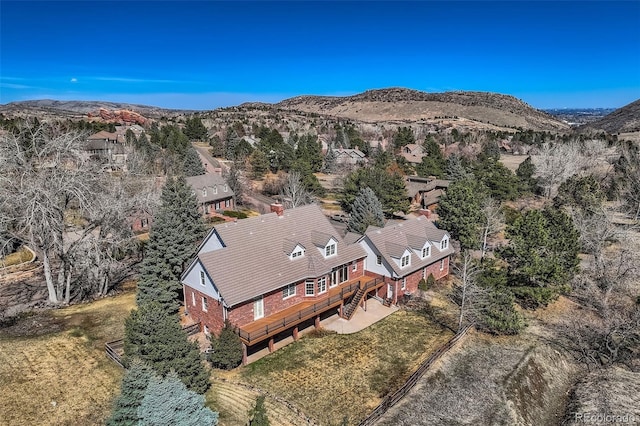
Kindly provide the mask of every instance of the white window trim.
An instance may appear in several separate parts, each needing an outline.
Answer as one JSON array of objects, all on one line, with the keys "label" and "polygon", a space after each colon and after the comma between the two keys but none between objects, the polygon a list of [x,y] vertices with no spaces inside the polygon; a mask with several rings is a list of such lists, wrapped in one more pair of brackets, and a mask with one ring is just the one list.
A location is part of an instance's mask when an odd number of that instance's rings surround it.
[{"label": "white window trim", "polygon": [[332,242],[326,245],[325,248],[325,253],[324,251],[325,258],[331,257],[337,255],[337,244],[334,242]]},{"label": "white window trim", "polygon": [[406,288],[406,277],[402,279],[401,290],[405,290]]},{"label": "white window trim", "polygon": [[196,296],[194,291],[193,290],[191,294],[192,296],[192,306],[196,306],[196,299],[195,295]]},{"label": "white window trim", "polygon": [[202,190],[202,196],[205,197],[207,196],[207,190],[208,189],[204,188]]},{"label": "white window trim", "polygon": [[213,186],[213,194],[217,194],[218,193],[218,189],[217,186]]},{"label": "white window trim", "polygon": [[[315,296],[315,282],[312,280],[309,280],[305,281],[305,295],[306,297],[310,297]],[[309,290],[309,285],[311,285],[312,293],[309,293],[308,288]]]},{"label": "white window trim", "polygon": [[[403,268],[410,266],[410,255],[408,254],[409,255],[402,256],[400,260],[400,267]],[[406,259],[406,264],[405,262]]]},{"label": "white window trim", "polygon": [[208,312],[208,301],[206,297],[202,296],[202,311],[204,312]]},{"label": "white window trim", "polygon": [[442,239],[440,243],[440,250],[444,250],[448,248],[448,244],[449,242],[447,237],[446,237]]},{"label": "white window trim", "polygon": [[207,285],[206,284],[205,276],[205,272],[201,270],[200,273],[200,284],[203,286]]},{"label": "white window trim", "polygon": [[352,266],[352,272],[356,272],[358,270],[358,266],[357,261],[353,261]]},{"label": "white window trim", "polygon": [[440,271],[443,271],[444,269],[445,259],[443,259],[445,258],[441,259],[440,264]]},{"label": "white window trim", "polygon": [[[294,284],[289,284],[283,288],[283,300],[288,299],[296,295],[296,285]],[[285,297],[285,293],[286,291],[287,295]],[[291,293],[291,289],[293,289],[293,290]]]},{"label": "white window trim", "polygon": [[382,265],[382,257],[381,255],[377,255],[376,258],[376,264],[378,265]]},{"label": "white window trim", "polygon": [[[317,285],[318,295],[323,294],[327,292],[327,281],[326,277],[319,277],[317,281]],[[322,287],[321,285],[322,282]]]},{"label": "white window trim", "polygon": [[304,255],[304,250],[300,249],[293,251],[290,256],[290,257],[292,260],[299,257],[303,257]]},{"label": "white window trim", "polygon": [[[431,247],[429,246],[424,246],[421,252],[421,258],[424,259],[428,257],[430,257],[431,253]],[[426,255],[425,253],[426,250]]]}]

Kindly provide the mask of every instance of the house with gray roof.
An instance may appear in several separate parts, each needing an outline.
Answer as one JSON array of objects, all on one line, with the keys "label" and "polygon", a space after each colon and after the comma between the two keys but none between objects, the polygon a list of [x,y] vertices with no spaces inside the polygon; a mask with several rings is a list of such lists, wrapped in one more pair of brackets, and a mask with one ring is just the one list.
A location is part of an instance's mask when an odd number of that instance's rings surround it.
[{"label": "house with gray roof", "polygon": [[375,298],[388,304],[397,304],[403,296],[416,292],[420,279],[425,279],[431,274],[437,280],[448,275],[450,256],[454,253],[448,232],[439,229],[425,217],[389,223],[383,228],[370,227],[363,236],[352,235],[344,240],[316,204],[286,210],[279,204],[272,204],[272,213],[216,225],[200,245],[196,257],[184,272],[181,279],[184,292],[185,313],[200,324],[205,333],[219,334],[226,321],[230,321],[243,344],[244,358],[264,348],[273,349],[276,341],[292,336],[296,341],[299,329],[319,325],[320,319],[337,314],[348,320],[359,306],[366,306],[367,298]]},{"label": "house with gray roof", "polygon": [[233,192],[229,187],[224,178],[219,174],[212,173],[196,176],[186,177],[186,181],[190,185],[199,205],[199,208],[203,215],[208,216],[214,215],[216,212],[233,209],[235,205],[235,196]]},{"label": "house with gray roof", "polygon": [[265,347],[273,348],[275,340],[285,335],[297,337],[298,329],[319,323],[321,316],[343,314],[348,307],[350,315],[363,297],[366,284],[372,292],[384,285],[383,280],[366,273],[364,266],[366,252],[360,244],[347,244],[316,204],[284,210],[280,204],[274,204],[272,213],[217,225],[210,232],[200,247],[196,257],[182,275],[185,309],[195,322],[200,322],[205,332],[218,334],[227,320],[232,324],[243,343],[246,356]]},{"label": "house with gray roof", "polygon": [[427,217],[421,216],[414,219],[387,223],[383,228],[369,227],[358,243],[367,253],[365,260],[365,270],[369,274],[386,277],[387,284],[385,297],[395,303],[404,295],[413,294],[418,290],[418,285],[421,279],[427,279],[430,274],[437,280],[448,275],[450,257],[454,252],[448,232],[439,229]]}]

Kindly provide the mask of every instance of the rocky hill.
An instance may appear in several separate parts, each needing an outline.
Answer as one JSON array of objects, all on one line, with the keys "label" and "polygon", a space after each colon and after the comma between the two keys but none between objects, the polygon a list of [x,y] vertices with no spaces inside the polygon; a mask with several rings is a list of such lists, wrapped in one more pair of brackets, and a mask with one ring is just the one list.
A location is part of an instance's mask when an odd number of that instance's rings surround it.
[{"label": "rocky hill", "polygon": [[603,130],[611,134],[636,132],[640,131],[640,99],[638,100],[618,109],[602,118],[586,125],[582,130]]},{"label": "rocky hill", "polygon": [[569,131],[569,125],[544,112],[534,108],[512,96],[483,92],[459,92],[429,93],[401,88],[389,88],[391,89],[370,90],[356,95],[344,97],[314,96],[300,96],[285,100],[275,105],[279,109],[299,111],[346,118],[366,122],[401,121],[409,122],[434,120],[453,117],[501,127],[529,129],[543,131]]},{"label": "rocky hill", "polygon": [[43,117],[50,116],[70,118],[95,118],[99,117],[106,121],[125,121],[143,123],[149,118],[156,119],[162,117],[172,117],[193,111],[175,110],[135,104],[95,101],[69,101],[47,100],[31,100],[25,101],[13,102],[0,106],[0,113],[10,117],[32,115]]}]

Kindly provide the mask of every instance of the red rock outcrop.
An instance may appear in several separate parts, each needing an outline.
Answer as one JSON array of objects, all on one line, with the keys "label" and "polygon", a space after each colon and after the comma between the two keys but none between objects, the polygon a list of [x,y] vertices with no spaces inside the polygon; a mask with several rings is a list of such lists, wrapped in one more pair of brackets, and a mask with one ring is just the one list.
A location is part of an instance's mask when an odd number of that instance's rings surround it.
[{"label": "red rock outcrop", "polygon": [[145,117],[140,114],[133,111],[127,110],[109,110],[104,108],[100,108],[98,112],[88,113],[89,118],[95,117],[99,117],[105,121],[114,122],[136,123],[137,124],[143,125],[148,121]]}]

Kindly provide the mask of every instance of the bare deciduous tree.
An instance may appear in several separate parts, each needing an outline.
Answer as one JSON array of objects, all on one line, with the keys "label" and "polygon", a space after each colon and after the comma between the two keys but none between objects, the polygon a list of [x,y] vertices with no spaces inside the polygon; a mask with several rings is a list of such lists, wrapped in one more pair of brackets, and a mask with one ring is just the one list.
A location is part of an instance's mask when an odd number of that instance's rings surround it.
[{"label": "bare deciduous tree", "polygon": [[496,234],[504,228],[505,222],[504,215],[500,207],[500,203],[489,197],[483,201],[484,222],[482,228],[482,257],[485,257],[488,247],[488,237]]},{"label": "bare deciduous tree", "polygon": [[17,134],[5,133],[0,136],[0,160],[4,166],[0,172],[0,207],[2,226],[11,237],[23,242],[33,249],[42,262],[50,303],[68,303],[71,298],[72,275],[93,255],[87,253],[86,249],[100,247],[101,256],[114,248],[108,241],[121,234],[116,228],[123,226],[135,198],[118,193],[121,182],[100,171],[97,163],[89,159],[87,153],[80,149],[86,135],[74,132],[64,132],[56,125],[47,123],[35,125],[25,122]]},{"label": "bare deciduous tree", "polygon": [[283,199],[286,208],[290,209],[311,203],[312,199],[311,195],[304,185],[301,174],[296,171],[291,171],[285,180],[281,195]]}]

